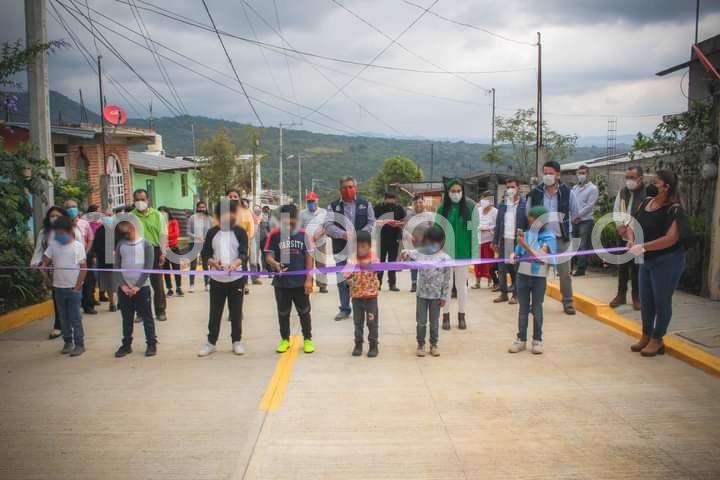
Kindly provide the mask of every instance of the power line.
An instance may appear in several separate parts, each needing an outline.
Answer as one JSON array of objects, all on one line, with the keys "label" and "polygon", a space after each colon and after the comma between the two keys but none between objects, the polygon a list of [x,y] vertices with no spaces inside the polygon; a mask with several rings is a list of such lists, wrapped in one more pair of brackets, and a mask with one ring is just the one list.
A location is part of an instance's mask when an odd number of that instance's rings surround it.
[{"label": "power line", "polygon": [[[288,56],[284,56],[284,60],[285,62],[289,80],[293,100],[297,101],[297,96],[294,82],[288,58]],[[273,0],[273,5],[275,17],[276,22],[279,34],[282,36],[282,29],[277,1]]]},{"label": "power line", "polygon": [[205,0],[202,0],[203,5],[211,22],[212,26],[223,49],[230,65],[241,88],[247,100],[249,105],[258,121],[260,126],[264,126],[263,122],[255,108],[243,85],[242,81],[241,81],[230,56],[227,50],[220,34],[216,26],[212,16]]},{"label": "power line", "polygon": [[[412,68],[379,64],[370,64],[363,62],[324,55],[292,48],[275,45],[260,41],[256,41],[240,35],[228,32],[223,30],[218,30],[222,35],[248,43],[260,45],[277,53],[282,54],[288,52],[299,55],[311,57],[334,62],[385,70],[424,74],[477,75],[491,74],[512,73],[534,70],[536,67],[529,67],[510,69],[504,69],[477,71],[451,71],[447,72]],[[187,25],[212,32],[214,31],[211,27],[172,11],[153,4],[145,0],[136,0],[153,8],[138,6],[138,8],[142,9]],[[115,0],[119,3],[127,4],[127,0]]]},{"label": "power line", "polygon": [[[507,41],[522,45],[531,46],[535,47],[536,43],[518,40],[514,39],[478,26],[446,17],[436,12],[431,11],[430,14],[447,22],[486,33],[497,38]],[[425,7],[409,0],[401,0],[405,3],[419,9],[424,9]]]},{"label": "power line", "polygon": [[[265,53],[265,49],[261,46],[257,44],[257,47],[260,53],[264,63],[267,71],[278,94],[282,95],[282,91],[273,72],[269,62]],[[250,17],[247,11],[245,4],[241,1],[240,5],[242,9],[244,16],[253,36],[253,38],[257,41],[259,37],[258,36]]]}]

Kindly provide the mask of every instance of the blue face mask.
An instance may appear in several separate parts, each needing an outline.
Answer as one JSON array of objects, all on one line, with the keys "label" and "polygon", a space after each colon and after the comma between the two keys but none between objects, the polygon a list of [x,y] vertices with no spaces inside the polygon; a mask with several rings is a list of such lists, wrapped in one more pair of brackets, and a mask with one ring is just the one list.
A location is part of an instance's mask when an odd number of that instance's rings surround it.
[{"label": "blue face mask", "polygon": [[107,228],[111,228],[114,220],[112,216],[106,216],[102,218],[103,225]]},{"label": "blue face mask", "polygon": [[310,211],[314,211],[316,208],[316,203],[313,201],[308,201],[307,203],[307,207]]},{"label": "blue face mask", "polygon": [[61,233],[56,233],[54,239],[58,242],[62,244],[67,244],[71,240],[71,236],[67,233],[63,232]]},{"label": "blue face mask", "polygon": [[428,245],[423,245],[418,248],[418,250],[421,254],[428,255],[432,255],[436,253],[440,250],[440,246],[433,244],[426,244]]},{"label": "blue face mask", "polygon": [[79,214],[79,211],[77,207],[70,207],[72,208],[68,208],[67,212],[69,217],[72,219],[76,218]]}]

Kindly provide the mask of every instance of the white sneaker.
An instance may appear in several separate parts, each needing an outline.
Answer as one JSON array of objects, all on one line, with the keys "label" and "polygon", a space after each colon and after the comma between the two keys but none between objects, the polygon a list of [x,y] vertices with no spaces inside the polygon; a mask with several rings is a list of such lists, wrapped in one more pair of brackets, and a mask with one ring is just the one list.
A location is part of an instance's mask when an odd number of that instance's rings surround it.
[{"label": "white sneaker", "polygon": [[531,348],[532,353],[537,355],[543,353],[543,346],[542,341],[534,340],[533,339],[532,346],[532,350]]},{"label": "white sneaker", "polygon": [[233,342],[233,352],[237,355],[243,355],[245,352],[244,345],[239,341],[235,342]]},{"label": "white sneaker", "polygon": [[194,291],[194,286],[191,285],[188,289],[188,293],[194,293],[195,289]]},{"label": "white sneaker", "polygon": [[198,353],[199,358],[200,357],[205,357],[210,355],[216,352],[217,350],[215,346],[209,343],[206,343],[201,349]]},{"label": "white sneaker", "polygon": [[512,342],[512,343],[508,350],[510,354],[511,353],[518,353],[522,351],[526,350],[526,342],[523,341],[517,338]]}]

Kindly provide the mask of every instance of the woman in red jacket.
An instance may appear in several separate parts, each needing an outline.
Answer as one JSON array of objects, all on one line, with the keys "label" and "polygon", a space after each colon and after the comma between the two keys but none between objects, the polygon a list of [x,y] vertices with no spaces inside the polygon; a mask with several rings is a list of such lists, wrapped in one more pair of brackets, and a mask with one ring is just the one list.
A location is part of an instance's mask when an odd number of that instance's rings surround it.
[{"label": "woman in red jacket", "polygon": [[[157,209],[164,213],[167,219],[168,241],[168,248],[173,252],[178,255],[180,254],[179,247],[179,223],[167,207],[162,206]],[[185,296],[181,286],[181,274],[174,274],[175,280],[175,291],[173,291],[172,284],[172,275],[165,273],[164,278],[168,296],[175,294],[179,296]],[[163,269],[180,271],[180,264],[171,262],[166,255],[165,263]]]}]

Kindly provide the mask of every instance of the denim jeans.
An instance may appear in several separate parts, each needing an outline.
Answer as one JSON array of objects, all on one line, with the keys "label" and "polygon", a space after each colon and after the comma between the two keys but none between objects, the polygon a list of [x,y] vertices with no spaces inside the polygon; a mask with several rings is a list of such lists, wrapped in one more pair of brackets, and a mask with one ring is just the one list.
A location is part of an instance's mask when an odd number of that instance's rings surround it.
[{"label": "denim jeans", "polygon": [[[557,260],[556,270],[559,280],[563,307],[573,306],[573,295],[571,271],[571,257],[559,257]],[[571,249],[571,245],[570,241],[566,241],[559,237],[557,239],[557,247],[558,253],[563,253]]]},{"label": "denim jeans", "polygon": [[[351,312],[349,287],[345,280],[344,276],[342,272],[337,272],[337,284],[340,304],[339,308],[340,312],[350,314]],[[346,265],[347,261],[345,260],[335,262],[337,266],[341,266]]]},{"label": "denim jeans", "polygon": [[412,287],[417,285],[417,283],[418,269],[412,269],[411,271],[410,269]]},{"label": "denim jeans", "polygon": [[76,346],[84,347],[84,331],[82,323],[81,303],[82,299],[82,292],[76,292],[71,288],[59,288],[55,287],[54,291],[56,303],[58,310],[56,313],[60,320],[62,335],[65,342],[68,343],[74,342]]},{"label": "denim jeans", "polygon": [[683,250],[679,249],[650,259],[644,259],[644,263],[639,266],[639,283],[641,307],[641,315],[644,335],[651,336],[656,339],[662,339],[665,335],[672,317],[672,296],[677,287],[681,276],[685,268],[685,256]]},{"label": "denim jeans", "polygon": [[378,341],[378,307],[377,298],[371,298],[367,299],[352,299],[353,309],[354,333],[355,343],[362,343],[364,335],[364,327],[366,323],[368,327],[368,340],[370,344],[376,344]]},{"label": "denim jeans", "polygon": [[416,304],[417,341],[418,345],[424,345],[426,336],[426,327],[429,319],[430,329],[430,345],[437,345],[439,338],[439,327],[440,305],[438,299],[429,299],[417,297]]},{"label": "denim jeans", "polygon": [[151,300],[151,287],[146,285],[139,290],[136,294],[131,297],[127,295],[118,288],[118,302],[122,318],[122,322],[123,344],[129,346],[132,344],[132,339],[134,327],[134,321],[136,313],[142,320],[147,344],[153,344],[157,343],[154,320],[152,315]]},{"label": "denim jeans", "polygon": [[[588,220],[584,220],[577,224],[572,224],[572,238],[580,238],[579,250],[588,250],[592,249],[591,236],[594,225],[594,220],[590,219]],[[575,257],[577,271],[585,272],[587,267],[589,255],[582,255]]]},{"label": "denim jeans", "polygon": [[[499,282],[500,292],[506,294],[510,292],[514,295],[516,294],[516,265],[503,262],[497,263],[499,274]],[[514,240],[506,239],[499,243],[499,254],[500,258],[507,258],[512,252],[511,248],[514,248]],[[508,273],[510,275],[512,284],[508,290],[507,279]],[[506,243],[508,244],[506,249]]]},{"label": "denim jeans", "polygon": [[533,316],[533,340],[542,341],[543,309],[543,304],[546,288],[546,277],[527,275],[518,272],[516,277],[517,281],[517,297],[519,306],[517,338],[523,341],[527,341],[527,334],[529,315],[531,312]]}]

